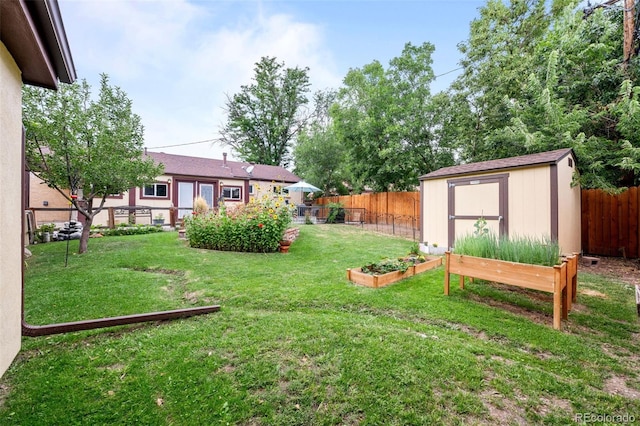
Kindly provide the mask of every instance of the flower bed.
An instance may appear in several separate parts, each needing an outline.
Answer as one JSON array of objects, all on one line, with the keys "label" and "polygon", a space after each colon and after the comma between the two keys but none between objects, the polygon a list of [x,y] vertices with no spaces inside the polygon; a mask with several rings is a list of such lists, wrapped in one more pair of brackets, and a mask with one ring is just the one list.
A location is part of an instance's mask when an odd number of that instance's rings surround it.
[{"label": "flower bed", "polygon": [[[406,268],[399,264],[403,261],[391,260],[382,261],[375,264],[366,265],[361,268],[355,268],[347,269],[347,279],[352,282],[362,285],[375,288],[382,287],[437,267],[442,264],[442,257],[423,257],[423,260],[417,261],[405,261]],[[389,270],[394,264],[402,269],[397,270]],[[371,272],[377,269],[379,273]],[[375,267],[380,265],[380,269]]]},{"label": "flower bed", "polygon": [[228,210],[223,206],[214,212],[199,213],[195,211],[184,219],[187,238],[191,247],[217,250],[251,252],[275,252],[279,250],[280,243],[291,220],[292,206],[285,204],[282,197],[272,199],[264,195],[261,199],[251,199],[248,204],[236,207]]}]

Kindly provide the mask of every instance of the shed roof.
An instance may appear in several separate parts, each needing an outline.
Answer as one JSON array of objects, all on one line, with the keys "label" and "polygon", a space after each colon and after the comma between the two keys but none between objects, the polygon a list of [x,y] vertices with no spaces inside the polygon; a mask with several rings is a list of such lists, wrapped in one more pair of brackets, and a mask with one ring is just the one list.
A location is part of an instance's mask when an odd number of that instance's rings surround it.
[{"label": "shed roof", "polygon": [[265,181],[272,181],[284,183],[294,183],[300,181],[299,177],[286,169],[282,167],[278,166],[255,164],[253,169],[250,174],[245,170],[253,164],[246,162],[240,162],[225,160],[160,153],[154,152],[147,152],[146,155],[152,158],[157,163],[163,164],[165,169],[164,174],[173,175],[199,177],[221,179],[247,179]]},{"label": "shed roof", "polygon": [[572,148],[565,148],[556,150],[539,153],[520,156],[465,164],[442,168],[427,174],[420,177],[420,180],[427,180],[453,176],[467,175],[501,170],[522,168],[540,165],[552,164],[556,164],[561,160],[568,155],[573,155]]}]

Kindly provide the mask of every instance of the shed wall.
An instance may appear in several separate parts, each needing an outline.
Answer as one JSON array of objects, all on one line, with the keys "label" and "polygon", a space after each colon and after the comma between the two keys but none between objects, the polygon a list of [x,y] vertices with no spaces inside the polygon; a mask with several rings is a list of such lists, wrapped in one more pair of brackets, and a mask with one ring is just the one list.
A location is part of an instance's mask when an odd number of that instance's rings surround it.
[{"label": "shed wall", "polygon": [[436,180],[431,180],[422,182],[422,211],[423,209],[421,231],[422,235],[421,240],[430,244],[436,243],[441,247],[446,247],[448,243],[448,230],[447,209],[448,205],[447,184],[446,179],[440,179]]},{"label": "shed wall", "polygon": [[581,229],[581,191],[579,186],[571,186],[575,169],[575,161],[571,157],[571,162],[573,166],[569,166],[569,158],[564,158],[558,165],[558,239],[562,252],[566,254],[582,252]]},{"label": "shed wall", "polygon": [[545,166],[514,170],[509,172],[509,235],[514,236],[551,237],[551,187],[549,166]]}]

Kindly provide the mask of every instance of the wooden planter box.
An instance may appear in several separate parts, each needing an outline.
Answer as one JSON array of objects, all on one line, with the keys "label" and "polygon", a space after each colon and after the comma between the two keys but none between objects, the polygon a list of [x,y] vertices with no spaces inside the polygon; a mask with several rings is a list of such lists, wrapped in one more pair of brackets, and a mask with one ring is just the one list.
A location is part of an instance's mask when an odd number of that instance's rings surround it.
[{"label": "wooden planter box", "polygon": [[561,329],[561,319],[566,319],[576,295],[577,285],[577,255],[567,257],[562,264],[551,267],[527,264],[455,254],[446,251],[445,258],[445,274],[444,291],[445,295],[449,295],[450,279],[450,274],[459,274],[460,288],[464,290],[464,278],[469,277],[507,284],[552,293],[554,297],[553,322],[554,329]]},{"label": "wooden planter box", "polygon": [[379,275],[373,275],[362,272],[360,268],[347,269],[347,278],[354,283],[375,288],[382,287],[394,283],[398,281],[440,266],[442,263],[442,258],[439,257],[435,258],[428,258],[425,262],[409,267],[406,272],[396,271]]}]

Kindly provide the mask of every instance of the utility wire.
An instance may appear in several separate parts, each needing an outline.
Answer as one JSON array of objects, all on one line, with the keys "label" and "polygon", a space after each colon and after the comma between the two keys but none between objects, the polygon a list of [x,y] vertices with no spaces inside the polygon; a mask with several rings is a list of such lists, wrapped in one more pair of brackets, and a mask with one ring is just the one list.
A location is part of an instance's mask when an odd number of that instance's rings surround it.
[{"label": "utility wire", "polygon": [[206,143],[214,142],[217,140],[215,139],[207,139],[209,140],[205,140],[192,142],[178,144],[161,146],[153,147],[147,147],[147,149],[160,149],[165,148],[176,147]]},{"label": "utility wire", "polygon": [[462,69],[465,67],[458,67],[458,68],[448,71],[438,75],[434,76],[434,79],[436,79],[443,76]]}]

